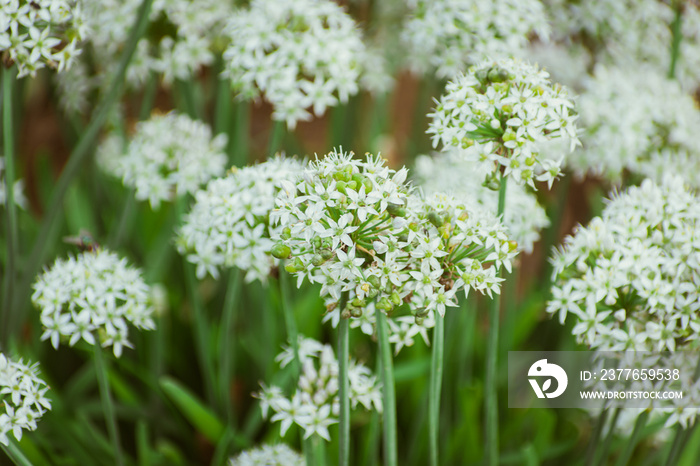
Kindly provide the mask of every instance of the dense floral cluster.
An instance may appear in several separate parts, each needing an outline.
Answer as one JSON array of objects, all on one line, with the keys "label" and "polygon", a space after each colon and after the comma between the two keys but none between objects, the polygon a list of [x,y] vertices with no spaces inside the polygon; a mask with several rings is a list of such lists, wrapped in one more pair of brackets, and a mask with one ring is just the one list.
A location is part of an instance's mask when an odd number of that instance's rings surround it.
[{"label": "dense floral cluster", "polygon": [[525,182],[534,187],[534,180],[552,183],[560,172],[560,164],[565,154],[561,153],[558,160],[550,155],[546,157],[541,154],[544,143],[556,138],[563,138],[569,141],[572,150],[578,143],[573,101],[569,97],[566,89],[558,85],[552,86],[547,72],[527,63],[512,59],[504,59],[496,61],[487,61],[471,68],[468,74],[460,76],[447,84],[446,92],[437,103],[428,132],[432,134],[434,148],[441,144],[446,149],[461,148],[464,157],[470,160],[488,163],[494,176],[498,173],[500,166],[505,168],[504,175],[509,175],[518,182]]},{"label": "dense floral cluster", "polygon": [[347,101],[349,96],[358,92],[358,82],[361,72],[360,63],[365,52],[360,33],[351,17],[337,4],[328,0],[293,0],[282,2],[271,0],[253,0],[248,9],[239,11],[232,17],[228,27],[231,42],[224,54],[226,72],[232,81],[233,88],[246,98],[256,98],[261,95],[274,106],[273,120],[286,121],[288,127],[294,128],[297,122],[311,119],[310,107],[316,116],[322,115],[327,108]]},{"label": "dense floral cluster", "polygon": [[671,81],[651,67],[640,64],[632,69],[596,67],[595,76],[586,83],[586,90],[581,96],[579,102],[581,121],[586,129],[583,136],[583,149],[574,152],[566,161],[581,176],[589,171],[619,184],[626,173],[661,181],[664,173],[672,172],[683,176],[694,187],[700,186],[700,152],[697,147],[696,131],[700,126],[700,112],[692,96],[684,92],[676,81]]},{"label": "dense floral cluster", "polygon": [[403,32],[403,39],[410,51],[409,58],[413,67],[422,71],[435,67],[438,77],[455,77],[468,66],[492,56],[510,56],[520,54],[528,42],[528,34],[537,33],[540,38],[546,39],[549,33],[549,27],[542,3],[538,0],[497,0],[488,2],[477,0],[414,0],[412,16],[405,25]]},{"label": "dense floral cluster", "polygon": [[277,200],[278,208],[271,213],[271,222],[279,222],[283,228],[272,253],[278,258],[290,258],[285,268],[298,276],[298,285],[305,279],[322,284],[321,295],[334,298],[328,309],[334,310],[344,292],[349,296],[343,309],[344,317],[359,317],[369,301],[375,301],[377,309],[389,313],[404,305],[421,321],[432,309],[444,315],[445,307],[456,305],[455,294],[462,289],[467,293],[470,288],[489,293],[498,292],[500,281],[490,263],[509,269],[517,248],[507,237],[504,230],[495,218],[484,215],[476,215],[451,196],[436,194],[423,198],[414,193],[406,182],[407,170],[391,171],[380,157],[368,155],[365,161],[353,159],[352,153],[333,152],[311,164],[297,183],[285,182]]},{"label": "dense floral cluster", "polygon": [[[27,201],[24,195],[23,184],[24,184],[22,180],[17,180],[13,185],[13,195],[14,203],[19,206],[23,208],[27,208]],[[5,182],[4,169],[5,161],[4,156],[0,156],[0,207],[5,206],[6,202],[6,189]]]},{"label": "dense floral cluster", "polygon": [[698,278],[700,274],[700,203],[695,195],[687,190],[679,178],[668,178],[661,186],[646,179],[640,187],[634,187],[612,199],[605,208],[601,217],[594,218],[587,227],[579,227],[574,235],[566,238],[564,247],[553,256],[554,272],[553,296],[546,310],[551,313],[558,313],[562,324],[569,314],[577,321],[572,331],[583,344],[602,350],[672,351],[690,346],[700,330],[700,299]]},{"label": "dense floral cluster", "polygon": [[61,339],[67,339],[70,346],[82,339],[91,345],[100,343],[102,347],[113,347],[114,354],[119,358],[124,347],[132,347],[128,339],[128,323],[140,329],[154,329],[155,325],[151,317],[153,310],[150,300],[149,288],[141,277],[141,271],[128,265],[126,259],[121,259],[115,254],[104,249],[97,249],[65,260],[57,259],[51,268],[41,274],[34,285],[32,301],[41,312],[41,322],[44,329],[41,340],[50,339],[54,348],[58,348]]},{"label": "dense floral cluster", "polygon": [[197,276],[202,279],[206,273],[218,278],[218,267],[236,267],[247,272],[246,279],[265,281],[273,268],[280,262],[269,254],[274,243],[269,237],[279,235],[280,227],[269,222],[270,211],[275,207],[275,198],[280,189],[282,180],[294,181],[304,167],[303,163],[291,158],[277,157],[260,164],[239,169],[233,168],[225,178],[212,180],[205,189],[195,193],[196,202],[186,217],[178,235],[177,245],[181,254],[186,254],[189,261],[197,265]]},{"label": "dense floral cluster", "polygon": [[[212,64],[214,56],[212,50],[221,33],[225,19],[231,14],[231,9],[227,2],[212,0],[169,0],[154,2],[150,16],[151,21],[148,32],[139,42],[134,56],[127,71],[127,82],[136,86],[144,84],[152,73],[161,74],[165,83],[169,83],[176,79],[186,80],[193,76],[202,66]],[[99,2],[87,2],[86,9],[90,30],[89,39],[98,53],[104,57],[101,63],[106,63],[110,66],[116,66],[118,57],[125,45],[134,24],[141,0],[104,0]]]},{"label": "dense floral cluster", "polygon": [[80,52],[78,46],[85,35],[86,30],[80,2],[69,0],[0,0],[0,54],[5,62],[13,62],[17,65],[20,77],[28,75],[34,76],[38,70],[48,66],[55,68],[60,72],[71,67],[73,61]]},{"label": "dense floral cluster", "polygon": [[306,462],[303,456],[294,451],[285,444],[279,444],[275,445],[265,445],[261,447],[245,451],[241,453],[237,456],[229,460],[229,466],[273,466],[277,465],[292,466],[305,466]]},{"label": "dense floral cluster", "polygon": [[[330,345],[324,345],[315,340],[300,338],[298,351],[301,365],[301,373],[297,388],[291,398],[285,397],[281,388],[274,386],[268,388],[263,385],[261,391],[256,395],[260,400],[263,417],[267,418],[270,408],[274,413],[271,418],[272,422],[281,421],[281,431],[282,437],[294,422],[305,430],[305,439],[316,434],[330,442],[328,427],[336,422],[339,411],[338,389],[338,362]],[[348,369],[349,389],[349,397],[353,408],[360,404],[367,410],[375,409],[382,412],[382,403],[380,387],[368,368],[351,360]],[[276,359],[283,368],[294,359],[293,349],[287,347]]]},{"label": "dense floral cluster", "polygon": [[138,123],[135,134],[124,152],[119,137],[113,136],[104,143],[97,158],[105,170],[121,178],[124,184],[134,188],[136,198],[140,200],[148,200],[153,208],[157,208],[162,201],[167,201],[186,193],[193,193],[211,178],[222,174],[227,160],[224,150],[227,140],[226,134],[222,134],[212,137],[211,129],[204,123],[192,119],[187,116],[170,112],[165,115],[157,115],[146,121]]},{"label": "dense floral cluster", "polygon": [[9,442],[8,434],[12,433],[17,440],[21,440],[23,430],[34,431],[37,427],[37,422],[51,406],[50,400],[45,396],[49,386],[38,376],[37,364],[27,365],[21,361],[13,361],[0,352],[0,443],[7,446]]},{"label": "dense floral cluster", "polygon": [[[417,185],[427,193],[447,192],[475,211],[496,212],[498,204],[498,192],[483,185],[488,173],[483,166],[460,157],[458,150],[445,153],[418,157],[413,175]],[[513,184],[506,190],[506,206],[503,223],[508,229],[510,238],[516,241],[520,250],[530,253],[540,237],[540,231],[550,224],[543,207],[539,205],[536,196],[524,186]]]}]

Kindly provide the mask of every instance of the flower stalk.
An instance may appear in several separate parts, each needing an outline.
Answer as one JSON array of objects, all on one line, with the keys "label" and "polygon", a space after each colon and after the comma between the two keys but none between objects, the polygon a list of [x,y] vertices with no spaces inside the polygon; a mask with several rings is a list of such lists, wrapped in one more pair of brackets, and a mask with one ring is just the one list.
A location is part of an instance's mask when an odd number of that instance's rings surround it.
[{"label": "flower stalk", "polygon": [[109,437],[112,443],[115,456],[115,465],[122,466],[124,463],[123,455],[120,442],[118,426],[108,381],[107,370],[107,365],[104,360],[101,347],[98,343],[93,346],[93,360],[98,381],[101,400]]},{"label": "flower stalk", "polygon": [[435,326],[433,331],[432,354],[429,393],[429,436],[430,456],[431,466],[439,466],[439,441],[440,403],[443,369],[444,347],[444,317],[437,316]]},{"label": "flower stalk", "polygon": [[350,408],[349,385],[348,371],[349,357],[349,316],[345,317],[343,314],[347,303],[348,293],[344,291],[341,295],[340,305],[340,320],[338,328],[338,371],[340,411],[339,420],[339,466],[348,466],[350,463]]},{"label": "flower stalk", "polygon": [[378,311],[376,315],[379,355],[381,363],[382,385],[384,417],[383,422],[384,452],[384,464],[387,466],[394,466],[398,464],[397,453],[397,421],[396,412],[395,389],[392,357],[388,334],[387,316],[382,311]]}]

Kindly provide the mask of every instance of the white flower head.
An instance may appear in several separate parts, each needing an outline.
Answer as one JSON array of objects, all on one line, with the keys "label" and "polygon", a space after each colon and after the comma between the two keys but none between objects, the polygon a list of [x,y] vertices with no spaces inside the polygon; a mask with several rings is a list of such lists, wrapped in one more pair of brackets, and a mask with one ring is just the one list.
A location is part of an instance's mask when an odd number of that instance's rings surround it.
[{"label": "white flower head", "polygon": [[432,136],[434,148],[441,144],[444,149],[461,149],[464,157],[470,160],[488,164],[494,176],[503,166],[503,174],[520,183],[526,183],[534,187],[534,180],[550,183],[559,175],[561,161],[567,150],[557,158],[550,154],[545,157],[541,152],[551,140],[558,138],[568,140],[571,151],[578,143],[573,101],[569,97],[565,87],[550,84],[548,73],[533,65],[514,59],[488,60],[470,68],[468,74],[460,76],[447,84],[446,92],[440,99],[434,112],[428,115],[432,118],[428,131]]},{"label": "white flower head", "polygon": [[253,0],[247,9],[238,11],[232,16],[227,29],[231,41],[223,56],[227,65],[225,73],[232,81],[233,88],[245,98],[255,98],[262,96],[273,105],[273,120],[286,121],[288,128],[294,128],[297,122],[309,120],[311,116],[310,110],[317,116],[321,116],[327,108],[348,100],[349,96],[357,93],[365,51],[360,32],[351,17],[337,4],[328,0],[293,0],[281,2],[274,0]]},{"label": "white flower head", "polygon": [[297,466],[305,466],[306,464],[304,457],[290,448],[285,444],[278,444],[274,445],[266,445],[245,451],[236,456],[229,459],[228,466],[269,466],[274,465]]},{"label": "white flower head", "polygon": [[535,32],[541,39],[547,39],[549,32],[549,27],[542,3],[538,0],[495,0],[491,1],[469,0],[413,0],[413,11],[403,30],[402,38],[409,51],[408,55],[411,67],[418,71],[437,70],[438,77],[455,77],[466,68],[491,56],[507,56],[520,55],[528,42],[528,36]]},{"label": "white flower head", "polygon": [[211,130],[206,124],[192,119],[187,116],[172,112],[164,115],[157,115],[137,125],[135,133],[123,152],[114,138],[108,138],[98,154],[98,159],[104,170],[123,179],[123,184],[134,188],[136,198],[140,200],[148,200],[153,208],[158,208],[162,201],[167,201],[186,193],[194,193],[199,187],[210,179],[223,173],[227,159],[224,150],[227,140],[226,134],[220,134],[213,138]]},{"label": "white flower head", "polygon": [[189,261],[197,265],[197,275],[202,279],[207,272],[217,278],[219,266],[230,267],[234,266],[247,272],[246,277],[247,281],[257,280],[266,281],[272,268],[279,264],[279,260],[271,256],[271,249],[275,244],[269,237],[282,234],[281,228],[269,222],[270,211],[275,207],[275,198],[285,180],[293,182],[303,169],[304,163],[292,158],[277,157],[260,164],[231,170],[226,177],[212,180],[205,189],[195,193],[195,202],[178,233],[177,244],[179,252],[187,257]]},{"label": "white flower head", "polygon": [[66,259],[57,259],[51,268],[44,271],[36,280],[32,301],[41,313],[41,322],[44,329],[41,340],[50,340],[53,347],[57,349],[61,341],[66,339],[71,347],[81,339],[92,345],[99,344],[103,347],[112,347],[115,356],[120,357],[124,346],[131,347],[128,337],[128,323],[140,329],[155,329],[155,324],[152,319],[153,310],[149,288],[141,277],[141,271],[128,265],[126,259],[121,259],[114,253],[101,248]]},{"label": "white flower head", "polygon": [[80,1],[68,0],[46,0],[38,1],[4,0],[0,2],[0,52],[5,62],[14,62],[18,68],[20,77],[28,75],[34,76],[38,70],[47,67],[55,68],[60,72],[70,68],[79,53],[78,45],[84,37],[84,23],[85,19]]}]

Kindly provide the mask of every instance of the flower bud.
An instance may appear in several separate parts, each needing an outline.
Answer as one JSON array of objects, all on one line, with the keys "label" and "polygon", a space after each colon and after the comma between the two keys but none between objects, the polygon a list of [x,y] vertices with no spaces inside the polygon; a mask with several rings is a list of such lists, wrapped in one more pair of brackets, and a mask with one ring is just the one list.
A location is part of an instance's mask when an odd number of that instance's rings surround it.
[{"label": "flower bud", "polygon": [[444,222],[444,221],[437,212],[431,211],[428,215],[428,219],[434,226],[439,228]]},{"label": "flower bud", "polygon": [[402,304],[402,301],[400,295],[395,291],[391,293],[390,298],[391,301],[394,306],[398,306]]},{"label": "flower bud", "polygon": [[381,287],[381,283],[380,278],[374,275],[370,275],[367,279],[367,281],[373,288],[378,289]]},{"label": "flower bud", "polygon": [[390,312],[393,308],[394,307],[390,300],[389,299],[385,297],[384,297],[380,299],[376,305],[376,308],[382,310],[386,312]]},{"label": "flower bud", "polygon": [[282,242],[278,242],[278,243],[274,245],[271,249],[271,255],[278,259],[286,259],[290,257],[291,253],[291,248]]}]

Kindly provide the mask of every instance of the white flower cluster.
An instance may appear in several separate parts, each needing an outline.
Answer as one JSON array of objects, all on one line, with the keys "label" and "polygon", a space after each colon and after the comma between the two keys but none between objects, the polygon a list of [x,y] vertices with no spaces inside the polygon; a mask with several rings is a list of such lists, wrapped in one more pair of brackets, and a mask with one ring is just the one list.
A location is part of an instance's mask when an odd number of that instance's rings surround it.
[{"label": "white flower cluster", "polygon": [[700,151],[697,144],[697,130],[700,126],[700,111],[692,96],[685,93],[676,81],[671,81],[651,67],[640,64],[633,68],[608,68],[597,65],[594,77],[586,82],[586,90],[579,98],[580,119],[586,129],[582,137],[584,147],[570,155],[567,162],[580,177],[589,172],[619,184],[626,174],[646,176],[660,182],[666,172],[680,175],[694,187],[700,186]]},{"label": "white flower cluster", "polygon": [[402,35],[403,40],[410,52],[408,56],[414,69],[424,72],[432,68],[437,69],[437,77],[455,77],[469,66],[492,56],[509,56],[521,54],[528,42],[528,35],[535,33],[544,40],[548,37],[549,27],[542,3],[538,0],[416,0],[412,15],[405,25]]},{"label": "white flower cluster", "polygon": [[270,212],[275,206],[275,198],[280,188],[282,180],[294,181],[304,167],[303,163],[292,158],[277,157],[260,164],[239,169],[232,168],[227,177],[212,180],[205,190],[198,191],[195,195],[196,201],[179,232],[177,242],[179,252],[197,266],[196,275],[201,279],[207,273],[218,279],[218,267],[234,267],[247,271],[246,281],[256,280],[266,281],[272,268],[279,264],[279,260],[269,255],[274,243],[269,237],[279,234],[280,227],[269,223]]},{"label": "white flower cluster", "polygon": [[[418,156],[413,176],[418,186],[427,193],[446,192],[468,205],[474,210],[482,210],[486,212],[496,212],[498,204],[498,192],[488,188],[482,183],[489,174],[483,166],[460,157],[458,150],[427,156]],[[508,207],[505,211],[503,223],[508,229],[510,237],[517,242],[520,250],[528,253],[532,252],[534,245],[540,238],[540,231],[550,224],[543,207],[539,205],[536,196],[524,186],[513,184],[506,189],[506,203]]]},{"label": "white flower cluster", "polygon": [[333,310],[341,299],[341,293],[349,293],[342,317],[360,317],[369,302],[375,301],[377,309],[389,313],[405,305],[415,316],[419,323],[433,310],[444,316],[446,306],[456,306],[455,295],[459,290],[473,288],[483,293],[498,292],[501,279],[497,278],[493,264],[511,269],[511,260],[517,253],[515,244],[509,241],[499,222],[492,216],[473,213],[453,197],[437,194],[423,198],[414,193],[406,181],[407,169],[395,171],[388,168],[383,159],[368,154],[365,161],[353,159],[352,153],[334,152],[312,163],[296,184],[285,181],[277,199],[278,208],[271,213],[271,223],[279,222],[282,228],[278,244],[271,250],[275,257],[289,259],[286,270],[297,275],[299,286],[305,279],[322,284],[321,295],[333,298],[328,310]]},{"label": "white flower cluster", "polygon": [[[13,195],[14,203],[19,206],[26,209],[28,204],[26,199],[24,195],[23,186],[23,180],[17,180],[13,185]],[[0,156],[0,206],[5,206],[6,202],[6,192],[4,171],[5,161],[4,156]]]},{"label": "white flower cluster", "polygon": [[49,389],[45,382],[39,377],[37,364],[27,365],[21,361],[13,361],[0,352],[0,443],[7,446],[9,442],[8,434],[11,432],[18,441],[22,439],[22,430],[34,431],[37,427],[37,422],[51,406],[50,400],[46,397],[46,393]]},{"label": "white flower cluster", "polygon": [[[197,73],[201,67],[213,63],[215,42],[221,39],[221,33],[225,19],[231,14],[231,8],[228,2],[215,0],[156,0],[151,8],[149,29],[146,34],[139,42],[134,56],[127,71],[127,82],[134,86],[144,85],[151,73],[162,74],[164,82],[168,84],[176,79],[187,80]],[[127,41],[141,3],[141,0],[104,0],[97,2],[86,2],[87,22],[91,29],[89,39],[104,62],[115,68],[119,56]]]},{"label": "white flower cluster", "polygon": [[488,163],[495,177],[502,165],[505,169],[503,174],[512,177],[517,183],[525,182],[534,187],[534,180],[550,183],[559,175],[561,161],[565,154],[561,153],[558,160],[549,155],[545,157],[541,153],[544,144],[555,138],[564,138],[569,142],[572,150],[578,143],[573,101],[569,98],[566,88],[550,83],[548,73],[533,65],[514,59],[503,59],[495,61],[486,61],[470,69],[468,74],[460,76],[447,84],[446,92],[437,103],[428,131],[432,136],[434,148],[441,144],[446,149],[461,148],[465,159]]},{"label": "white flower cluster", "polygon": [[229,460],[228,466],[274,466],[278,465],[291,466],[306,466],[306,462],[303,456],[294,451],[285,444],[278,444],[274,445],[265,445],[261,447],[245,451],[241,453],[237,456]]},{"label": "white flower cluster", "polygon": [[552,262],[554,266],[552,298],[547,307],[549,313],[558,313],[561,323],[571,314],[576,322],[573,332],[581,343],[600,350],[671,351],[689,347],[698,337],[700,330],[700,235],[700,203],[698,197],[686,189],[680,178],[667,178],[661,186],[647,179],[638,187],[633,187],[609,201],[601,217],[594,218],[587,227],[579,227],[574,235],[566,238],[564,247],[554,255]]},{"label": "white flower cluster", "polygon": [[573,41],[579,41],[591,49],[597,61],[601,63],[633,66],[639,62],[644,62],[656,68],[658,73],[667,73],[670,65],[670,51],[673,38],[672,30],[677,6],[682,8],[680,54],[676,69],[677,76],[690,87],[697,86],[700,70],[700,9],[696,2],[667,2],[655,0],[614,0],[586,1],[546,0],[555,25],[554,36],[561,42],[568,45]]},{"label": "white flower cluster", "polygon": [[0,53],[4,63],[13,62],[17,65],[20,77],[28,75],[34,76],[38,70],[48,66],[55,68],[60,72],[69,68],[80,51],[77,47],[85,34],[84,18],[80,2],[69,0],[0,0]]},{"label": "white flower cluster", "polygon": [[51,268],[41,274],[34,285],[32,301],[41,312],[41,322],[44,329],[41,340],[49,339],[56,350],[61,339],[67,339],[70,346],[82,339],[94,346],[99,341],[102,347],[113,347],[114,354],[119,358],[124,347],[133,347],[128,339],[128,322],[140,329],[154,329],[155,325],[151,317],[153,310],[150,300],[149,288],[143,280],[140,270],[129,266],[126,260],[107,250],[98,248],[93,252],[85,252],[76,257],[70,257],[66,260],[57,259]]},{"label": "white flower cluster", "polygon": [[[300,337],[298,350],[301,367],[301,373],[297,388],[291,398],[286,398],[279,387],[273,386],[268,388],[262,385],[262,390],[255,396],[259,398],[264,418],[267,418],[270,408],[274,413],[271,418],[272,422],[281,421],[282,437],[293,423],[298,425],[305,430],[305,439],[315,434],[330,442],[328,427],[338,422],[339,408],[338,392],[339,388],[338,375],[338,362],[330,345],[324,345],[315,340]],[[380,386],[367,367],[351,360],[348,368],[349,396],[353,410],[359,403],[367,410],[375,409],[382,412],[382,402]],[[288,347],[275,358],[283,368],[294,360],[293,350]]]},{"label": "white flower cluster", "polygon": [[167,201],[187,193],[193,193],[203,184],[213,177],[223,174],[227,160],[224,150],[228,137],[222,133],[213,138],[211,130],[205,123],[191,119],[187,116],[172,112],[165,115],[152,116],[149,120],[137,124],[135,133],[124,154],[117,139],[108,140],[102,147],[98,155],[98,159],[105,171],[121,178],[124,184],[135,189],[135,197],[140,200],[148,200],[153,208],[158,208],[162,201]]},{"label": "white flower cluster", "polygon": [[232,81],[233,88],[247,98],[256,98],[261,95],[273,105],[273,119],[287,122],[287,127],[294,128],[297,122],[311,119],[310,107],[316,116],[321,116],[327,108],[348,100],[349,96],[357,93],[361,69],[360,64],[365,52],[360,32],[351,17],[337,4],[329,0],[253,0],[248,9],[239,11],[231,18],[228,28],[231,43],[223,55],[227,66],[226,72]]}]

